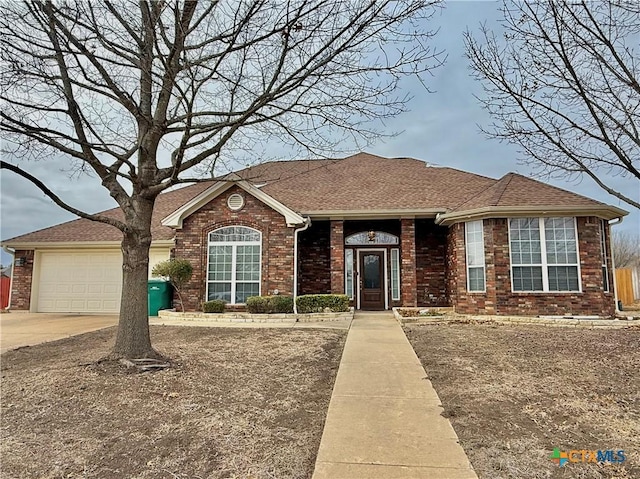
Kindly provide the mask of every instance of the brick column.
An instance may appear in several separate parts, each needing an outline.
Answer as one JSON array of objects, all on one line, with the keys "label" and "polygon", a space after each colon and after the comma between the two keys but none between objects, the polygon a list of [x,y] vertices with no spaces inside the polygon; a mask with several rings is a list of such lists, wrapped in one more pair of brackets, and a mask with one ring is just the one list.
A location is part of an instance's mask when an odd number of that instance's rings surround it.
[{"label": "brick column", "polygon": [[415,219],[401,219],[401,291],[402,305],[406,307],[415,307],[417,304],[417,289],[416,266]]},{"label": "brick column", "polygon": [[[486,314],[497,315],[496,269],[496,246],[494,238],[494,230],[499,227],[497,221],[493,219],[483,219],[483,226],[484,247],[485,255],[485,283],[486,291],[485,308]],[[504,249],[501,253],[504,255]],[[510,254],[506,251],[507,256]]]},{"label": "brick column", "polygon": [[334,294],[344,294],[345,290],[344,273],[344,225],[342,220],[332,220],[330,223],[330,257],[331,279],[331,292]]},{"label": "brick column", "polygon": [[22,266],[13,266],[13,279],[11,285],[11,302],[10,306],[11,310],[29,311],[31,307],[31,292],[34,261],[34,250],[16,250],[14,257],[14,262],[16,258],[26,258],[26,263]]}]

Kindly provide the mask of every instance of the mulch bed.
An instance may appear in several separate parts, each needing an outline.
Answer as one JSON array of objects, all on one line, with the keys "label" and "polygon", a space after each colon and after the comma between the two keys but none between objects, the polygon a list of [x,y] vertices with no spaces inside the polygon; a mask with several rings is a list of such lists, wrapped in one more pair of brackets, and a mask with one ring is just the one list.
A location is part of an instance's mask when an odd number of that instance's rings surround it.
[{"label": "mulch bed", "polygon": [[[404,327],[407,335],[440,397],[446,414],[450,419],[480,479],[523,478],[629,479],[640,477],[640,329],[594,330],[482,324],[451,324],[447,325],[412,325]],[[625,450],[626,462],[616,464],[568,463],[561,468],[549,458],[555,447],[564,453],[573,450]]]},{"label": "mulch bed", "polygon": [[264,478],[302,478],[311,476],[333,385],[347,331],[309,330],[188,328],[152,326],[152,337],[155,348],[173,361],[173,368],[143,373],[127,370],[117,363],[96,361],[106,355],[114,341],[115,329],[111,328],[55,342],[8,352],[2,355],[2,409],[1,448],[3,478]]}]

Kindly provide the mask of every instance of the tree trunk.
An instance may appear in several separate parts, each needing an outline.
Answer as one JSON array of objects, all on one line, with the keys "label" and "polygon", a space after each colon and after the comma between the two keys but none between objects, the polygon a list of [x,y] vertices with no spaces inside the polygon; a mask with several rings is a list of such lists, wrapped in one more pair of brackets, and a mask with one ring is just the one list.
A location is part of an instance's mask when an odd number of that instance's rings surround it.
[{"label": "tree trunk", "polygon": [[148,312],[148,290],[149,252],[151,241],[150,225],[153,208],[153,201],[143,200],[142,212],[139,207],[135,219],[137,225],[125,234],[122,242],[123,264],[123,279],[120,314],[116,341],[112,356],[116,358],[155,358],[160,356],[152,347],[149,333]]}]

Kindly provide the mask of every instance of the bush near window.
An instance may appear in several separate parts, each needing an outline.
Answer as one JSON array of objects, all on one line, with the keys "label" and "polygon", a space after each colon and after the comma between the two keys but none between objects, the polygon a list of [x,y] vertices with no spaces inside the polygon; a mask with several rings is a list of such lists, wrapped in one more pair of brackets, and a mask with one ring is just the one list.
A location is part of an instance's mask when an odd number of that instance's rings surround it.
[{"label": "bush near window", "polygon": [[349,299],[347,295],[337,294],[320,294],[316,295],[303,295],[296,298],[298,313],[313,313],[324,312],[328,310],[331,312],[345,312],[349,310]]},{"label": "bush near window", "polygon": [[226,302],[222,300],[214,300],[208,301],[203,303],[202,308],[204,313],[223,313],[225,310]]},{"label": "bush near window", "polygon": [[258,296],[248,297],[246,301],[246,308],[249,313],[256,314],[290,313],[293,313],[293,298],[289,296],[281,296],[278,295],[274,296]]},{"label": "bush near window", "polygon": [[168,279],[177,293],[182,311],[184,313],[184,305],[182,297],[182,293],[186,285],[190,281],[193,272],[193,268],[190,262],[186,259],[174,258],[157,263],[152,270],[152,277],[163,277]]}]

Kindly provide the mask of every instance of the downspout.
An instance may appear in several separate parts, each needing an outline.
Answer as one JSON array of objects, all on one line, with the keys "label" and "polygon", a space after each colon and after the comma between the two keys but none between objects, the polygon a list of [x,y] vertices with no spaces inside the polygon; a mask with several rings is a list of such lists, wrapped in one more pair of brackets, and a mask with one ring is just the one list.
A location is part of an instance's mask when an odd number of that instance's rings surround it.
[{"label": "downspout", "polygon": [[[619,306],[617,291],[617,286],[615,266],[614,252],[613,243],[613,235],[610,227],[610,240],[609,242],[611,258],[611,264],[613,280],[614,297],[615,311],[617,313],[621,313]],[[607,223],[611,226],[619,224],[623,221],[623,217],[619,217]]]},{"label": "downspout", "polygon": [[304,218],[304,226],[301,227],[294,230],[294,259],[293,257],[294,264],[293,287],[293,311],[296,316],[298,314],[296,300],[297,296],[298,282],[298,234],[303,231],[307,230],[311,224],[311,218]]},{"label": "downspout", "polygon": [[6,308],[4,309],[9,312],[11,305],[11,301],[13,285],[13,280],[15,264],[15,250],[11,251],[9,247],[3,245],[2,248],[7,254],[12,255],[13,259],[12,260],[11,273],[9,290],[8,297],[8,303]]}]

